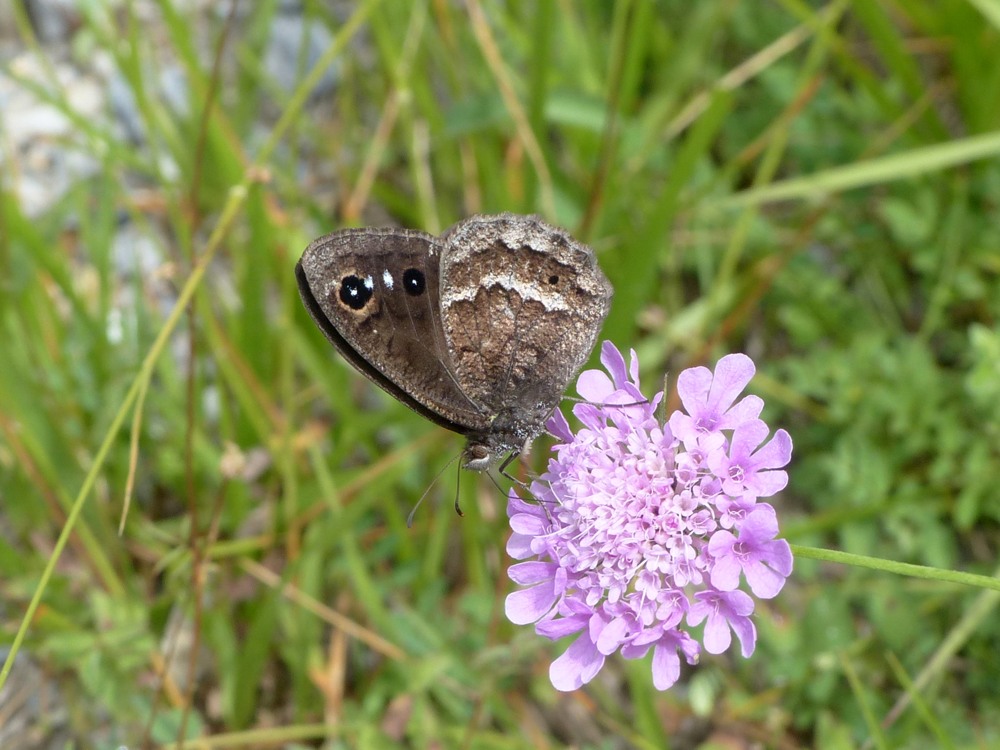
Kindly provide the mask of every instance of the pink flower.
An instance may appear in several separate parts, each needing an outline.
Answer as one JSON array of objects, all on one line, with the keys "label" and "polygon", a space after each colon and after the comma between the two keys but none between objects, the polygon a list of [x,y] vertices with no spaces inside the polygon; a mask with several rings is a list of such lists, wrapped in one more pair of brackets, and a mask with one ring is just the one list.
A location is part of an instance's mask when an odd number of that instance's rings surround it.
[{"label": "pink flower", "polygon": [[755,649],[756,632],[755,627],[749,617],[755,607],[750,596],[739,590],[724,592],[709,589],[695,594],[696,601],[692,606],[687,618],[689,625],[696,626],[707,618],[704,634],[704,646],[709,653],[720,654],[727,650],[731,643],[730,629],[736,633],[741,643],[741,653],[747,659]]},{"label": "pink flower", "polygon": [[741,570],[755,596],[769,600],[778,594],[792,569],[792,555],[787,541],[775,539],[778,531],[777,521],[773,508],[763,503],[749,514],[739,528],[739,538],[725,530],[716,531],[709,540],[708,550],[715,560],[711,576],[712,585],[722,591],[732,591],[737,588]]},{"label": "pink flower", "polygon": [[792,449],[791,438],[785,430],[778,430],[770,442],[758,449],[769,432],[767,425],[757,418],[734,428],[728,454],[720,449],[711,452],[708,458],[709,469],[722,480],[722,491],[732,497],[748,494],[757,497],[768,497],[783,489],[787,484],[787,472],[777,469],[789,463]]},{"label": "pink flower", "polygon": [[[505,614],[516,624],[535,623],[536,633],[555,640],[576,634],[576,640],[550,667],[550,680],[558,690],[574,690],[589,682],[616,651],[626,658],[640,658],[652,650],[653,685],[664,691],[679,679],[681,658],[694,665],[702,646],[712,654],[727,650],[735,632],[745,657],[755,650],[754,599],[738,588],[742,577],[756,597],[775,597],[793,567],[789,548],[778,536],[774,508],[756,499],[772,495],[787,484],[787,474],[779,469],[790,460],[791,440],[782,429],[762,448],[769,429],[758,418],[764,403],[753,395],[736,401],[754,373],[753,361],[741,354],[724,356],[713,373],[701,367],[681,372],[677,390],[688,413],[676,412],[662,425],[654,415],[663,393],[646,402],[639,389],[637,360],[633,351],[628,365],[614,345],[603,343],[601,361],[607,371],[591,370],[580,374],[576,389],[589,403],[578,404],[572,410],[583,426],[574,433],[561,413],[555,412],[547,427],[559,440],[546,472],[531,483],[530,490],[537,503],[526,503],[511,489],[507,508],[512,532],[506,549],[517,562],[508,573],[521,588],[507,596]],[[700,643],[689,630],[705,622]]]},{"label": "pink flower", "polygon": [[763,401],[757,396],[748,396],[733,407],[735,400],[755,374],[755,367],[751,359],[743,354],[730,354],[719,360],[714,373],[703,367],[691,368],[680,373],[677,384],[677,392],[687,413],[675,412],[669,419],[675,434],[685,440],[690,433],[712,433],[733,428],[758,417],[763,407]]}]

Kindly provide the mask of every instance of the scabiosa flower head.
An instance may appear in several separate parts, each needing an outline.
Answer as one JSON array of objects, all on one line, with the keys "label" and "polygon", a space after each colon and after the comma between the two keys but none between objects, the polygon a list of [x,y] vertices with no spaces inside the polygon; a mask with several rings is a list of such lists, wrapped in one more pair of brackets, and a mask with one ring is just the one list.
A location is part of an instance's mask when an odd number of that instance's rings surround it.
[{"label": "scabiosa flower head", "polygon": [[[506,597],[506,614],[514,624],[535,624],[536,632],[553,640],[576,634],[576,639],[550,667],[550,680],[558,690],[573,690],[590,681],[616,650],[626,658],[640,658],[652,650],[653,684],[664,691],[680,678],[680,659],[696,664],[702,646],[713,655],[728,650],[734,633],[746,658],[755,651],[754,599],[739,587],[743,581],[757,599],[776,597],[793,567],[789,544],[777,538],[778,524],[774,508],[761,500],[785,488],[792,445],[788,433],[780,429],[767,441],[768,428],[759,418],[764,402],[754,395],[737,400],[755,372],[752,360],[741,353],[723,356],[713,372],[701,366],[681,372],[677,387],[684,411],[675,411],[663,425],[654,416],[663,393],[646,402],[639,389],[637,359],[632,351],[629,364],[610,342],[603,343],[601,361],[607,372],[591,369],[580,374],[576,388],[585,401],[572,409],[583,426],[575,433],[558,410],[546,427],[559,440],[546,472],[530,484],[536,503],[528,503],[511,490],[507,509],[512,531],[506,550],[518,562],[509,569],[509,577],[522,588]],[[691,630],[703,623],[700,643]]]}]

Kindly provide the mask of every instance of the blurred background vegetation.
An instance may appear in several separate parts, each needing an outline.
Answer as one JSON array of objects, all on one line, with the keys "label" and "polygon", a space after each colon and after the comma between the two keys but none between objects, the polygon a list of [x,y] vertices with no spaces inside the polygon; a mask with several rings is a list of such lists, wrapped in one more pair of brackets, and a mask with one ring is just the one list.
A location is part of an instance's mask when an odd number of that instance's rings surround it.
[{"label": "blurred background vegetation", "polygon": [[[994,576],[1000,542],[1000,0],[733,0],[261,2],[15,1],[0,16],[0,638],[9,648],[35,594],[42,595],[0,698],[2,747],[146,747],[203,737],[200,747],[364,747],[383,748],[998,747],[1000,739],[1000,621],[997,594],[801,559],[782,596],[757,608],[758,648],[752,659],[707,656],[664,695],[652,689],[648,664],[613,660],[584,691],[558,695],[547,681],[548,663],[563,649],[505,621],[504,496],[485,478],[445,472],[409,530],[404,518],[463,442],[386,397],[335,355],[299,304],[291,269],[310,239],[344,225],[395,224],[437,232],[472,212],[536,212],[594,246],[618,293],[603,336],[639,352],[647,390],[681,369],[742,350],[756,359],[767,421],[795,438],[790,486],[775,502],[789,541]],[[450,509],[457,491],[466,517]],[[544,439],[531,459],[543,466]]]}]

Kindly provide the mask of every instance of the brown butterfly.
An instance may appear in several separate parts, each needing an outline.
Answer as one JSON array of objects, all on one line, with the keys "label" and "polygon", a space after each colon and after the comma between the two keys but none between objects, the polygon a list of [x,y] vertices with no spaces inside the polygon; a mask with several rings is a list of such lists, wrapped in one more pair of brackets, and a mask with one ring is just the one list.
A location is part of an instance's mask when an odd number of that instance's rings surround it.
[{"label": "brown butterfly", "polygon": [[589,356],[610,307],[613,290],[590,248],[536,217],[507,214],[470,216],[438,237],[419,231],[391,228],[366,228],[341,230],[314,240],[295,267],[300,294],[309,313],[333,345],[355,368],[407,406],[440,425],[467,437],[462,466],[484,471],[500,457],[510,453],[501,470],[542,430],[569,382]]}]

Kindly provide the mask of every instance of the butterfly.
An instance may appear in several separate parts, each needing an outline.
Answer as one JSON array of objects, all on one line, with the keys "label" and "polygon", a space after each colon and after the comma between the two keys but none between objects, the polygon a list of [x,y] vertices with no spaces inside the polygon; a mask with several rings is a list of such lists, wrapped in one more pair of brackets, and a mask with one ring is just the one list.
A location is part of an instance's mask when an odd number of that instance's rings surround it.
[{"label": "butterfly", "polygon": [[591,353],[611,303],[613,290],[590,248],[536,217],[506,213],[472,216],[456,224],[439,237],[419,231],[394,228],[349,228],[319,237],[306,248],[295,269],[300,295],[313,320],[343,357],[369,379],[410,408],[434,422],[467,438],[461,465],[470,470],[485,470],[506,456],[501,472],[543,428],[569,383]]}]

